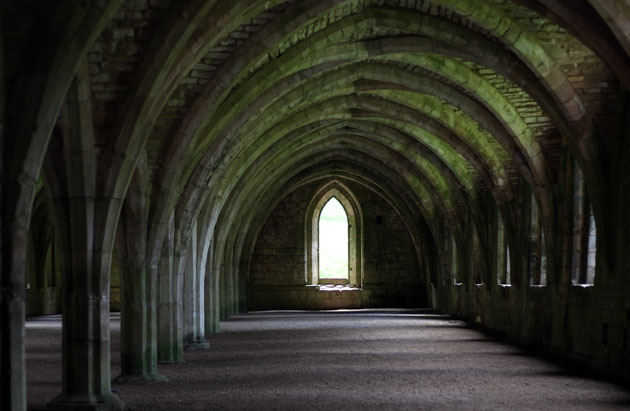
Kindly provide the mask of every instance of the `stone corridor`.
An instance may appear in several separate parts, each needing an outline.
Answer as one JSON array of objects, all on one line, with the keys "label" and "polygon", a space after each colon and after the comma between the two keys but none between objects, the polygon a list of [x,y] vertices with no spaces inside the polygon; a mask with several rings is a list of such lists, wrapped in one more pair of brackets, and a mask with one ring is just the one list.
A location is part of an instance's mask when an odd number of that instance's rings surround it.
[{"label": "stone corridor", "polygon": [[[222,333],[213,338],[211,350],[185,351],[183,363],[161,366],[161,373],[169,379],[167,391],[163,385],[113,385],[130,410],[163,411],[176,410],[438,410],[620,410],[630,408],[630,390],[612,382],[596,379],[593,373],[552,363],[516,346],[494,341],[485,334],[449,317],[422,310],[346,310],[324,312],[288,311],[253,312],[234,316],[221,324]],[[27,321],[27,353],[29,408],[43,407],[60,382],[60,317],[40,317]],[[112,322],[112,371],[118,371],[119,319],[117,315]]]},{"label": "stone corridor", "polygon": [[[626,383],[630,382],[630,0],[0,0],[0,411],[24,411],[30,401],[57,411],[119,411],[164,396],[149,408],[189,409],[195,405],[170,403],[174,398],[238,408],[243,400],[250,406],[289,408],[324,405],[407,408],[456,407],[523,408],[588,407],[629,405],[622,394],[534,359],[442,318],[350,314],[246,314],[253,311],[364,309],[426,309],[484,327],[514,343],[533,347],[546,355]],[[52,345],[33,319],[49,315],[58,328]],[[31,366],[38,355],[51,366],[49,379]],[[302,380],[301,368],[314,375],[335,371],[328,379]],[[334,222],[342,232],[328,240],[321,234]],[[322,211],[336,203],[340,214],[333,218]],[[287,343],[287,359],[275,343]],[[325,269],[332,260],[343,261],[337,268]]]}]

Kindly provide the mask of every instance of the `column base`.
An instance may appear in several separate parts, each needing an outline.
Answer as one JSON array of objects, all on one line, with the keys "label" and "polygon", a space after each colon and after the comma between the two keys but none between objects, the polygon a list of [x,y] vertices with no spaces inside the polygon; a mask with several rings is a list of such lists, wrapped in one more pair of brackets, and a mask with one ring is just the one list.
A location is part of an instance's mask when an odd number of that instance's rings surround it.
[{"label": "column base", "polygon": [[147,375],[141,374],[121,374],[112,381],[113,384],[155,384],[168,381],[166,378],[158,374]]},{"label": "column base", "polygon": [[163,364],[174,364],[177,362],[173,360],[158,360],[158,365]]},{"label": "column base", "polygon": [[189,351],[198,350],[209,349],[210,347],[210,343],[206,341],[202,341],[198,342],[192,342],[184,343],[184,351]]},{"label": "column base", "polygon": [[159,364],[157,365],[164,364],[173,364],[185,362],[182,360],[184,359],[177,355],[173,355],[166,358],[158,359],[157,363]]},{"label": "column base", "polygon": [[103,411],[120,411],[125,409],[126,404],[117,396],[111,393],[104,395],[71,395],[61,394],[47,404],[47,409],[60,411],[67,410],[73,410],[90,411],[94,410]]}]

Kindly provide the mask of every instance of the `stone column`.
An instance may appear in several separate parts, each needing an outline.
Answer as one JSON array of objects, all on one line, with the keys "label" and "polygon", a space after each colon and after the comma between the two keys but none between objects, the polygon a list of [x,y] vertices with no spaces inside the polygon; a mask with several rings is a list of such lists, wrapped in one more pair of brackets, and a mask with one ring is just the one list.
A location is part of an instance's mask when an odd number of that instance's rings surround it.
[{"label": "stone column", "polygon": [[218,280],[216,272],[213,268],[214,261],[213,256],[213,244],[212,241],[209,245],[206,260],[205,291],[205,335],[207,337],[213,333],[219,332],[219,297]]},{"label": "stone column", "polygon": [[196,322],[198,304],[195,287],[198,273],[197,268],[197,235],[195,226],[192,232],[189,246],[186,253],[185,270],[183,274],[184,280],[184,286],[183,291],[184,295],[183,308],[184,316],[183,320],[184,332],[184,340],[185,344],[195,344],[197,335]]},{"label": "stone column", "polygon": [[[232,269],[234,280],[233,279],[234,289],[234,300],[233,304],[234,310],[234,314],[237,314],[241,312],[241,301],[242,297],[241,290],[242,286],[241,265],[240,259],[241,253],[236,249],[238,244],[243,244],[237,240],[238,236],[234,241],[232,257]],[[239,247],[243,245],[239,245]]]},{"label": "stone column", "polygon": [[232,267],[231,271],[232,275],[232,285],[233,289],[232,294],[232,314],[238,314],[240,311],[239,307],[240,293],[240,287],[239,282],[240,284],[239,271],[238,266],[234,258],[232,258]]},{"label": "stone column", "polygon": [[185,270],[183,274],[184,280],[183,294],[184,294],[183,308],[184,316],[183,320],[184,332],[184,341],[186,345],[195,343],[196,333],[195,325],[196,321],[198,303],[196,299],[195,290],[197,271],[197,239],[196,232],[193,232],[191,240],[186,253]]},{"label": "stone column", "polygon": [[[22,410],[26,408],[26,394],[24,352],[25,284],[25,264],[28,229],[33,198],[51,133],[70,84],[86,50],[90,49],[102,30],[121,4],[123,0],[113,0],[106,3],[88,3],[81,7],[59,7],[55,4],[41,7],[41,17],[33,20],[24,38],[32,39],[23,44],[19,55],[13,55],[25,66],[17,65],[10,88],[4,87],[4,52],[0,52],[0,208],[0,235],[0,410]],[[5,7],[0,7],[0,33],[10,29],[2,25],[13,23],[2,17]],[[0,50],[4,51],[2,34],[0,36]]]},{"label": "stone column", "polygon": [[224,274],[225,278],[225,299],[222,305],[225,307],[225,320],[234,314],[234,277],[230,259],[225,256],[225,247],[223,257],[222,270]]},{"label": "stone column", "polygon": [[110,391],[110,343],[109,310],[110,272],[115,229],[121,205],[119,199],[96,195],[96,168],[97,160],[94,145],[88,72],[85,60],[68,92],[66,106],[61,115],[63,124],[60,130],[54,133],[44,163],[44,170],[53,198],[56,231],[60,246],[63,277],[63,294],[62,311],[63,315],[62,366],[63,384],[62,393],[48,404],[51,409],[78,408],[82,409],[117,410],[124,408],[124,403]]},{"label": "stone column", "polygon": [[150,263],[147,256],[147,273],[146,286],[147,308],[146,313],[147,339],[146,350],[145,354],[147,358],[147,367],[146,371],[150,381],[160,382],[166,379],[158,374],[158,301],[159,295],[158,265]]},{"label": "stone column", "polygon": [[[30,218],[31,204],[35,191],[36,182],[33,176],[30,182],[22,174],[19,182],[16,175],[5,168],[4,156],[11,157],[10,142],[17,139],[15,134],[10,139],[5,131],[5,116],[4,57],[4,53],[0,53],[0,217],[0,368],[0,409],[12,410],[22,410],[26,408],[26,395],[24,351],[25,287],[25,274],[28,234],[27,229]],[[2,13],[4,8],[0,7],[0,33],[4,31]],[[26,193],[27,200],[22,202],[16,192]],[[0,50],[3,46],[3,38],[0,34]]]},{"label": "stone column", "polygon": [[123,409],[124,405],[110,390],[109,285],[112,243],[106,244],[102,251],[92,245],[91,237],[95,233],[94,211],[99,208],[104,209],[110,208],[106,200],[68,199],[69,211],[73,217],[63,245],[63,301],[62,305],[63,319],[62,363],[63,383],[62,393],[48,404],[51,409],[66,409],[70,408],[114,410]]},{"label": "stone column", "polygon": [[175,251],[174,260],[174,270],[173,287],[171,291],[174,304],[173,308],[174,312],[172,317],[174,334],[174,348],[175,362],[183,362],[184,334],[183,320],[184,316],[183,309],[183,287],[184,283],[183,266],[185,262],[185,251],[183,255],[178,255]]},{"label": "stone column", "polygon": [[[0,298],[0,408],[8,410],[24,410],[26,405],[24,347],[25,291],[25,277],[27,233],[28,215],[16,218],[6,217],[18,214],[4,208],[1,223],[2,227],[1,246],[2,253],[0,257],[1,271]],[[2,186],[2,190],[6,192],[6,187]]]},{"label": "stone column", "polygon": [[159,264],[158,277],[158,362],[167,363],[176,362],[177,355],[176,354],[176,336],[175,323],[176,305],[173,292],[175,288],[174,283],[174,216],[171,215],[167,232],[163,242],[162,253]]},{"label": "stone column", "polygon": [[228,308],[228,287],[227,274],[225,270],[223,265],[221,263],[219,272],[217,273],[219,282],[218,286],[219,290],[219,310],[220,320],[224,320],[229,317]]},{"label": "stone column", "polygon": [[146,160],[144,154],[137,167],[125,201],[119,229],[119,237],[122,241],[120,258],[125,262],[121,271],[121,373],[115,380],[116,383],[154,383],[166,380],[157,373],[157,355],[155,351],[155,326],[156,294],[153,290],[155,281],[151,281],[147,265],[147,238],[148,200],[144,194],[144,189],[148,185],[146,175]]},{"label": "stone column", "polygon": [[186,245],[179,236],[177,227],[174,227],[173,234],[172,261],[173,262],[171,275],[171,279],[167,281],[160,281],[160,299],[164,298],[167,302],[170,312],[168,316],[164,316],[164,321],[160,317],[160,327],[166,327],[165,332],[170,334],[168,338],[171,344],[170,361],[175,362],[183,362],[184,334],[184,303],[183,301],[184,273],[186,265]]},{"label": "stone column", "polygon": [[184,342],[186,350],[195,349],[208,348],[209,344],[205,340],[204,329],[204,314],[203,310],[204,300],[204,288],[203,279],[205,272],[205,267],[202,269],[199,264],[198,250],[201,248],[198,241],[198,235],[197,222],[194,222],[186,256],[185,272],[183,273],[184,281]]},{"label": "stone column", "polygon": [[230,236],[226,234],[226,245],[224,249],[223,265],[226,275],[226,314],[228,318],[236,313],[235,307],[236,300],[236,283],[235,272],[233,264],[233,244]]},{"label": "stone column", "polygon": [[[4,53],[0,53],[0,217],[0,375],[0,408],[8,410],[22,410],[26,408],[25,370],[24,353],[25,284],[25,270],[28,233],[27,229],[30,217],[31,205],[16,201],[15,191],[29,190],[28,181],[24,184],[17,181],[7,181],[14,176],[4,168],[4,155],[11,155],[6,146],[9,139],[5,131],[5,98],[3,64]],[[31,202],[35,191],[35,182],[33,177],[30,184]],[[3,32],[2,10],[0,6],[0,32]],[[3,37],[0,35],[0,50],[3,43]]]},{"label": "stone column", "polygon": [[125,205],[119,228],[123,232],[118,235],[120,244],[116,247],[120,252],[119,259],[122,263],[120,273],[121,313],[121,374],[113,382],[118,383],[126,383],[141,378],[146,367],[146,360],[143,354],[138,356],[138,352],[143,352],[146,344],[146,308],[141,299],[146,295],[145,288],[144,273],[135,258],[131,257],[141,246],[138,242],[140,236],[126,233],[134,229],[127,230],[127,207]]}]

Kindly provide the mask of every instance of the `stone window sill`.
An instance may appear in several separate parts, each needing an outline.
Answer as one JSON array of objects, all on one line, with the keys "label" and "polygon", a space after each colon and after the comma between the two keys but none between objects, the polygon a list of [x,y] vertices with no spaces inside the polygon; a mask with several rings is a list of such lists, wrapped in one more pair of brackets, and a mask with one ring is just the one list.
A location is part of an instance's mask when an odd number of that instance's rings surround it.
[{"label": "stone window sill", "polygon": [[334,292],[336,291],[340,292],[347,291],[357,291],[361,289],[351,284],[321,284],[316,287],[318,287],[318,291],[330,292]]}]

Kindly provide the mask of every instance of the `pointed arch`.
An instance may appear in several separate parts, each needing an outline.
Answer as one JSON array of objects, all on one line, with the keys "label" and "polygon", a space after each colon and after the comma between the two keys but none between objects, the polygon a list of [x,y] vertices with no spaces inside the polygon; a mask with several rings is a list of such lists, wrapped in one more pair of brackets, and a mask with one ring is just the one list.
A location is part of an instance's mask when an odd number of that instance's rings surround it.
[{"label": "pointed arch", "polygon": [[306,217],[305,248],[306,252],[305,259],[305,273],[306,283],[310,285],[316,285],[320,283],[319,274],[319,218],[322,210],[331,198],[336,198],[342,205],[346,213],[348,221],[348,283],[360,287],[362,283],[363,251],[363,219],[358,200],[348,187],[338,181],[334,180],[325,184],[316,191],[307,209]]},{"label": "pointed arch", "polygon": [[326,203],[321,210],[318,218],[319,258],[319,279],[331,279],[335,281],[349,280],[349,258],[348,260],[349,248],[348,236],[349,228],[349,223],[345,209],[334,195]]}]

